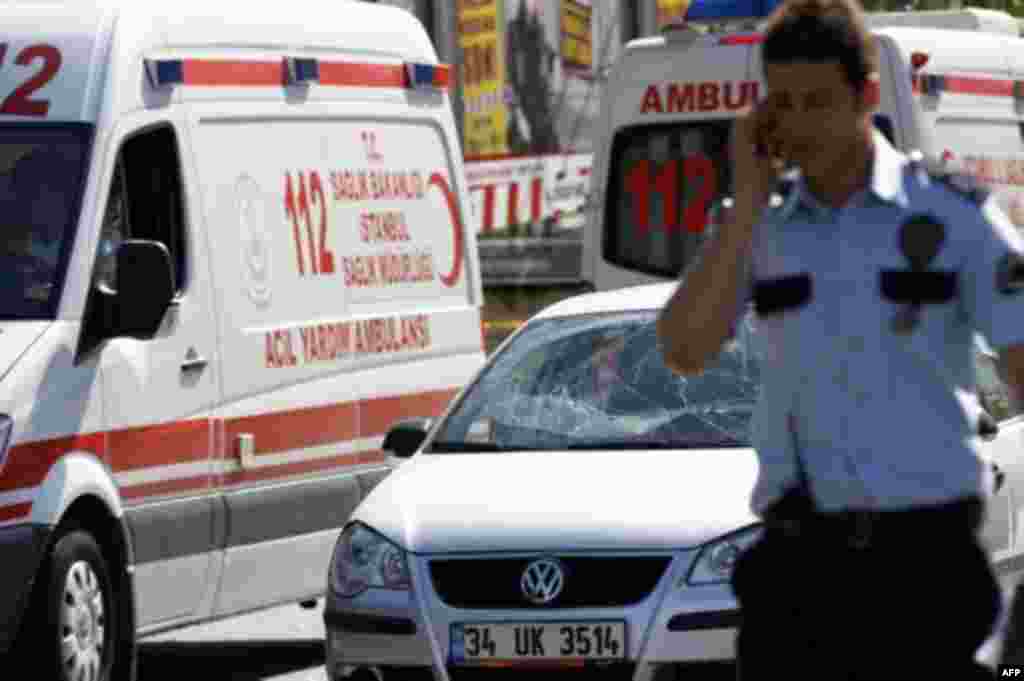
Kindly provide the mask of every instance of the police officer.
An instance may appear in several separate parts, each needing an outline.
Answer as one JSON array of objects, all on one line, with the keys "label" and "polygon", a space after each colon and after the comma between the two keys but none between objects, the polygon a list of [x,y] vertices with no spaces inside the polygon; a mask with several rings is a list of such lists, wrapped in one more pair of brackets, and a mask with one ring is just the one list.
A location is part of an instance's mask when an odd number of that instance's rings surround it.
[{"label": "police officer", "polygon": [[[975,448],[983,413],[974,388],[972,342],[978,332],[998,350],[1012,388],[1024,385],[1024,241],[982,189],[896,151],[871,122],[878,99],[878,55],[856,0],[788,0],[768,20],[761,48],[767,98],[735,123],[732,140],[734,201],[730,216],[706,244],[657,321],[665,362],[680,374],[697,374],[719,351],[751,298],[764,354],[763,390],[751,431],[760,466],[750,505],[766,524],[762,537],[737,561],[732,584],[744,615],[736,646],[741,679],[810,678],[881,680],[992,678],[973,656],[992,630],[1000,609],[999,591],[978,535],[992,481]],[[797,166],[800,172],[782,201],[770,201],[781,167]]]}]

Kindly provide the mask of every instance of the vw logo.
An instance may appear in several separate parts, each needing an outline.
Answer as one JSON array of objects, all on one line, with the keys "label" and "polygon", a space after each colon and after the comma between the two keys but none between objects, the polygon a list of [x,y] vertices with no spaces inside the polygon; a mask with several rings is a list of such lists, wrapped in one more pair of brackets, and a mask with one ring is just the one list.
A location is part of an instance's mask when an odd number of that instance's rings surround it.
[{"label": "vw logo", "polygon": [[565,583],[565,570],[561,562],[553,558],[542,558],[531,562],[526,568],[521,578],[520,584],[522,592],[527,601],[535,605],[546,605],[552,602],[562,593]]}]

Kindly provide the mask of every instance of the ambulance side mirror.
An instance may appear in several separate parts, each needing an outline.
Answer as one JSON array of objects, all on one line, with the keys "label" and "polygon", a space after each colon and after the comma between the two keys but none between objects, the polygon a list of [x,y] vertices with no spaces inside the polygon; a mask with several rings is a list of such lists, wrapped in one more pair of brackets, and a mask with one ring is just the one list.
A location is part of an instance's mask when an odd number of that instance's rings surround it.
[{"label": "ambulance side mirror", "polygon": [[147,240],[125,240],[117,250],[117,290],[115,304],[115,319],[114,336],[148,340],[155,336],[175,295],[175,283],[174,268],[168,248],[163,243]]}]

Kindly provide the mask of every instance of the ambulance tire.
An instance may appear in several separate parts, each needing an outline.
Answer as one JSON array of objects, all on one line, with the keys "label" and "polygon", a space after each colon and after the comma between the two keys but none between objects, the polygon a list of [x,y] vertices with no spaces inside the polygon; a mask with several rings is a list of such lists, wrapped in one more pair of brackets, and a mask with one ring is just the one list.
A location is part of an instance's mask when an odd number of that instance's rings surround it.
[{"label": "ambulance tire", "polygon": [[118,611],[108,565],[99,546],[90,533],[77,528],[67,528],[56,538],[39,574],[31,624],[33,631],[28,640],[36,644],[31,647],[44,653],[37,658],[44,666],[40,677],[45,681],[110,681],[118,642]]}]

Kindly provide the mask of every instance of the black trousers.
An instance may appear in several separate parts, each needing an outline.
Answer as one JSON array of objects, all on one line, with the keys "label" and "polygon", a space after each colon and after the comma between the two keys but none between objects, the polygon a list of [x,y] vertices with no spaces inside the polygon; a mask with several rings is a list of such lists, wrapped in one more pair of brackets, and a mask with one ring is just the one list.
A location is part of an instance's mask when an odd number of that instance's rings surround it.
[{"label": "black trousers", "polygon": [[1005,635],[1003,642],[1000,663],[1002,664],[1019,666],[1024,665],[1024,584],[1019,584],[1016,589],[1011,602]]},{"label": "black trousers", "polygon": [[731,584],[741,607],[742,623],[736,640],[738,676],[741,681],[813,679],[836,681],[909,681],[994,679],[994,673],[973,661],[978,649],[992,631],[1001,607],[1000,590],[977,534],[984,511],[981,500],[969,499],[939,506],[878,513],[865,517],[816,514],[804,519],[797,531],[770,525],[760,540],[739,556]]}]

